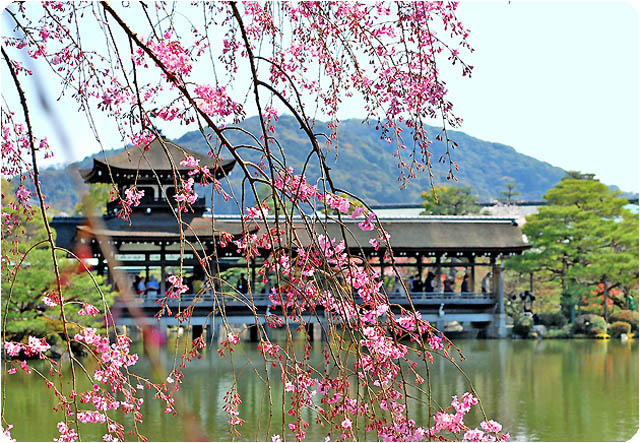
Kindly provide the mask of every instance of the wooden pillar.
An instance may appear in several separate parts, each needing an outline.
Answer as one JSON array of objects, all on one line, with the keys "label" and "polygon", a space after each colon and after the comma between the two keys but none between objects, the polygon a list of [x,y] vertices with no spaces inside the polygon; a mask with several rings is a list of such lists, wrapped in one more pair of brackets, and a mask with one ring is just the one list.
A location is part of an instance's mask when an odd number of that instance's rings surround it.
[{"label": "wooden pillar", "polygon": [[149,269],[150,255],[147,251],[145,254],[144,252],[145,258],[145,264],[146,262],[145,269],[145,285],[148,284],[149,278]]},{"label": "wooden pillar", "polygon": [[418,275],[420,280],[422,280],[423,262],[423,256],[420,252],[416,258],[417,262]]},{"label": "wooden pillar", "polygon": [[501,263],[498,267],[499,274],[497,281],[498,285],[499,311],[500,315],[505,313],[504,304],[504,275],[503,273],[504,269],[504,265]]},{"label": "wooden pillar", "polygon": [[470,280],[469,285],[470,292],[476,292],[476,272],[475,255],[470,255],[469,257],[469,261],[472,265],[471,266]]},{"label": "wooden pillar", "polygon": [[379,250],[378,254],[380,266],[381,281],[383,282],[383,287],[384,285],[385,279],[384,281],[385,270],[384,253],[380,251]]},{"label": "wooden pillar", "polygon": [[319,322],[320,330],[320,340],[324,342],[328,342],[329,326],[328,322],[325,320],[320,323]]},{"label": "wooden pillar", "polygon": [[254,295],[256,292],[256,263],[255,258],[251,258],[251,290]]},{"label": "wooden pillar", "polygon": [[439,293],[443,291],[441,276],[441,255],[437,255],[436,258],[436,267],[434,271],[434,274],[436,274],[435,279],[434,292],[438,292]]},{"label": "wooden pillar", "polygon": [[166,274],[166,260],[165,243],[163,240],[160,244],[160,262],[161,270],[160,291],[160,295],[164,296],[167,290],[165,282],[167,277]]},{"label": "wooden pillar", "polygon": [[[107,257],[103,257],[103,261],[104,259],[107,266],[108,277],[107,281],[110,285],[112,290],[117,291],[116,283],[114,279],[114,275],[108,271],[108,262],[110,261],[114,262],[115,258],[114,254],[112,254]],[[115,246],[115,241],[114,243],[114,248]]]},{"label": "wooden pillar", "polygon": [[98,262],[97,267],[96,266],[98,275],[103,276],[104,276],[105,270],[105,261],[102,255],[103,254],[99,254],[97,258]]},{"label": "wooden pillar", "polygon": [[491,273],[492,273],[490,281],[491,286],[490,291],[491,294],[495,299],[496,295],[496,288],[497,290],[496,281],[496,260],[495,256],[492,255],[490,258]]}]

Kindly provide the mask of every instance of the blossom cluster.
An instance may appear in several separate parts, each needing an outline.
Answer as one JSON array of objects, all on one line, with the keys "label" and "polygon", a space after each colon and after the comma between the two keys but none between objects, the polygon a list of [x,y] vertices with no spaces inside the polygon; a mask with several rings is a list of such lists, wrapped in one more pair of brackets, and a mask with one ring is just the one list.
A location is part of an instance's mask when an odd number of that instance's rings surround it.
[{"label": "blossom cluster", "polygon": [[45,359],[44,354],[52,347],[47,343],[45,338],[37,338],[29,335],[27,344],[11,341],[3,343],[5,350],[9,356],[14,357],[18,356],[22,351],[28,357],[38,356],[41,359]]},{"label": "blossom cluster", "polygon": [[130,216],[133,208],[139,206],[142,198],[144,197],[144,190],[138,190],[136,186],[132,186],[124,191],[124,198],[120,198],[121,207],[117,214],[118,217],[124,220],[130,220]]},{"label": "blossom cluster", "polygon": [[187,212],[187,205],[190,205],[196,202],[198,195],[193,189],[194,183],[193,177],[191,177],[186,180],[181,180],[174,198],[178,204],[178,210],[183,212]]}]

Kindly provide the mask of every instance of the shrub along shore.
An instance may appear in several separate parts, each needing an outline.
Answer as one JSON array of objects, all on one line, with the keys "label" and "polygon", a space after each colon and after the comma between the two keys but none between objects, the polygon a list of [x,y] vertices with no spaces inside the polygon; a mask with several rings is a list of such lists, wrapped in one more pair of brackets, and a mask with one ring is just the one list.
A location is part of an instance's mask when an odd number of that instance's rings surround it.
[{"label": "shrub along shore", "polygon": [[551,312],[532,315],[526,313],[518,316],[513,320],[512,336],[516,338],[595,338],[599,339],[610,338],[620,338],[624,335],[628,338],[638,337],[639,312],[631,310],[618,310],[609,315],[608,322],[601,316],[593,314],[583,314],[576,317],[574,322],[570,323],[560,312]]}]

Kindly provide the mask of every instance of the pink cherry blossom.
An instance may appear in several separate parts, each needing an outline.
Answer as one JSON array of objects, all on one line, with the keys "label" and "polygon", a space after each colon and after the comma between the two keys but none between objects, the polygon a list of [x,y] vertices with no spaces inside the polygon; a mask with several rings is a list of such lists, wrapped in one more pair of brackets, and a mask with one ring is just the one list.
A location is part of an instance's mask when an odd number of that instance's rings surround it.
[{"label": "pink cherry blossom", "polygon": [[232,333],[228,333],[227,338],[228,336],[228,340],[231,344],[236,345],[239,343],[239,337],[236,335]]},{"label": "pink cherry blossom", "polygon": [[4,342],[4,347],[8,355],[14,357],[18,355],[24,348],[24,347],[21,343],[13,342]]},{"label": "pink cherry blossom", "polygon": [[199,160],[190,155],[186,155],[185,158],[179,163],[183,166],[186,166],[191,168],[195,168],[199,166]]},{"label": "pink cherry blossom", "polygon": [[358,223],[358,226],[364,231],[370,231],[374,229],[373,221],[375,218],[375,214],[374,214],[370,212],[367,216],[366,215],[365,221]]},{"label": "pink cherry blossom", "polygon": [[171,298],[176,298],[188,291],[188,286],[184,284],[181,276],[177,275],[172,275],[168,277],[169,284],[171,282],[171,287],[166,291],[166,295]]},{"label": "pink cherry blossom", "polygon": [[482,421],[480,425],[486,432],[497,433],[501,431],[503,426],[499,423],[493,420],[489,420],[487,421]]},{"label": "pink cherry blossom", "polygon": [[77,440],[78,436],[77,432],[73,429],[68,427],[64,422],[59,422],[57,426],[60,433],[60,436],[53,441],[60,442],[73,442]]},{"label": "pink cherry blossom", "polygon": [[94,306],[90,304],[84,303],[83,302],[83,307],[77,313],[81,315],[95,317],[95,315],[100,313],[100,311]]}]

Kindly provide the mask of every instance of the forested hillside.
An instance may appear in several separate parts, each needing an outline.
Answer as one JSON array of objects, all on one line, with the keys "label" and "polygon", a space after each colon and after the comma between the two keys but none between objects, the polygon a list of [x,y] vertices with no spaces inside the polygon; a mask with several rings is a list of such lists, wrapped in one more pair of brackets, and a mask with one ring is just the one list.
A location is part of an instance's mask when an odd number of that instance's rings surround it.
[{"label": "forested hillside", "polygon": [[[341,122],[338,133],[339,150],[330,148],[327,152],[327,159],[331,168],[335,185],[349,190],[371,204],[394,203],[416,203],[421,201],[421,191],[430,187],[427,173],[420,175],[404,187],[398,180],[399,172],[396,159],[392,155],[393,147],[381,139],[374,125],[367,125],[356,119]],[[562,169],[519,153],[514,148],[502,144],[483,141],[458,131],[451,131],[450,135],[458,144],[452,156],[461,169],[457,172],[458,185],[471,185],[475,194],[483,201],[498,197],[506,182],[516,183],[522,200],[537,200],[566,174]],[[67,172],[54,169],[44,169],[42,182],[52,208],[68,213],[72,212],[80,192]],[[287,158],[288,165],[300,171],[312,148],[292,117],[282,115],[275,126]],[[445,184],[448,167],[437,162],[444,150],[444,144],[435,141],[432,147],[435,181],[436,185]],[[186,147],[202,152],[208,149],[200,133],[195,131],[185,134],[175,141]],[[259,133],[258,118],[253,116],[240,125],[254,133]],[[251,142],[248,138],[237,132],[228,131],[233,142]],[[235,212],[231,205],[216,201],[217,212]],[[70,166],[67,168],[91,167],[91,156]],[[307,176],[313,182],[318,175],[318,169],[315,164],[308,169]],[[241,172],[236,167],[230,178],[234,186],[239,184]],[[253,151],[246,149],[240,152],[247,159],[253,161],[259,160]],[[317,130],[326,130],[326,124],[320,124]],[[438,129],[433,127],[430,134],[435,137]]]}]

